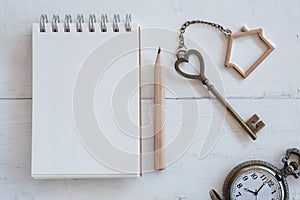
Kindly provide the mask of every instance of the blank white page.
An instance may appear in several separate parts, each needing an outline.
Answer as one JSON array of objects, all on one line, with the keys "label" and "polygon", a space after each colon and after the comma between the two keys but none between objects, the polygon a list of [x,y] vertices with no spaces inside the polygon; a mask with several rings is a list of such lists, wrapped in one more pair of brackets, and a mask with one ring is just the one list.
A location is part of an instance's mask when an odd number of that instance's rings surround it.
[{"label": "blank white page", "polygon": [[86,22],[82,24],[83,32],[76,32],[75,23],[70,24],[71,32],[67,33],[63,31],[63,23],[58,23],[58,32],[51,32],[51,24],[46,23],[46,32],[40,32],[39,24],[33,24],[33,101],[32,132],[32,177],[37,178],[76,178],[99,177],[121,177],[140,176],[140,171],[139,84],[138,46],[139,47],[138,31],[135,27],[131,32],[124,32],[120,26],[120,32],[113,32],[110,24],[108,24],[108,32],[101,32],[96,23],[94,32],[89,32]]}]

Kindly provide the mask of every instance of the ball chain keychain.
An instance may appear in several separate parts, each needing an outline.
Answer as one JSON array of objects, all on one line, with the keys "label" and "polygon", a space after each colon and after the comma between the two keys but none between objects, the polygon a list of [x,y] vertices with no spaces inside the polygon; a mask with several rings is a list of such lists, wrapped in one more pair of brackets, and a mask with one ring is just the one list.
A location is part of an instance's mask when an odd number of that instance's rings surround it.
[{"label": "ball chain keychain", "polygon": [[[245,122],[238,114],[213,86],[205,76],[204,71],[204,61],[202,56],[200,52],[194,49],[187,50],[184,41],[184,34],[188,26],[195,24],[204,24],[209,25],[218,29],[226,36],[229,37],[229,42],[226,59],[225,66],[233,66],[245,79],[257,66],[274,48],[262,35],[262,29],[250,30],[249,32],[244,26],[242,29],[243,32],[235,34],[232,34],[232,31],[230,29],[226,29],[219,24],[214,23],[205,21],[197,20],[188,21],[183,24],[180,29],[179,40],[179,46],[177,50],[177,59],[175,63],[175,68],[178,73],[186,78],[192,79],[196,79],[202,82],[202,84],[206,86],[207,90],[213,94],[217,99],[227,110],[240,125],[248,134],[254,141],[257,138],[256,133],[262,129],[265,125],[263,121],[255,114]],[[235,38],[250,35],[257,33],[262,41],[268,45],[269,47],[267,51],[245,72],[244,72],[235,65],[229,63],[230,54],[233,40]],[[199,63],[199,74],[190,74],[183,71],[180,67],[180,63],[188,63],[191,55],[197,56]]]}]

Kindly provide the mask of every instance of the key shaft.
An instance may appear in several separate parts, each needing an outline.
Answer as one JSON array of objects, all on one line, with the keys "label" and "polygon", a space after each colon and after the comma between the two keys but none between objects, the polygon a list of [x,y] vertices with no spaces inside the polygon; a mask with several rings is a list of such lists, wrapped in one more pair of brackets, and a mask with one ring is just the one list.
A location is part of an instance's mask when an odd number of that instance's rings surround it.
[{"label": "key shaft", "polygon": [[224,98],[215,88],[214,86],[207,81],[204,83],[207,87],[208,91],[210,91],[216,98],[226,109],[232,116],[240,125],[247,133],[253,140],[255,140],[257,139],[257,135],[255,133],[246,123],[239,115],[231,106]]}]

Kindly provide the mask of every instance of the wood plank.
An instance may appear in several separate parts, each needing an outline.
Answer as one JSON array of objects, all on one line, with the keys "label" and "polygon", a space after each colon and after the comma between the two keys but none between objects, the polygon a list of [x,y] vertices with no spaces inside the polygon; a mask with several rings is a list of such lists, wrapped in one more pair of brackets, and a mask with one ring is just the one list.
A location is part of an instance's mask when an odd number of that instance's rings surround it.
[{"label": "wood plank", "polygon": [[[195,26],[187,30],[186,36],[188,36],[203,48],[216,65],[215,71],[209,71],[211,66],[208,66],[207,77],[212,80],[212,83],[223,85],[226,96],[231,98],[300,98],[300,79],[298,79],[300,59],[298,55],[300,51],[299,38],[300,28],[298,25],[299,1],[292,1],[287,5],[281,5],[278,0],[272,4],[272,9],[265,9],[269,7],[267,2],[261,3],[255,2],[239,1],[238,5],[243,9],[237,9],[229,2],[217,2],[215,3],[223,9],[222,13],[235,13],[234,16],[241,15],[237,18],[227,14],[225,19],[214,7],[212,2],[211,4],[197,5],[205,11],[201,15],[203,20],[209,20],[218,22],[226,27],[231,28],[233,32],[238,32],[240,27],[245,24],[252,28],[261,27],[264,29],[266,37],[272,41],[276,47],[275,51],[244,81],[233,69],[229,69],[224,67],[227,39],[217,30],[207,26]],[[31,24],[38,21],[41,13],[46,13],[50,16],[54,13],[58,13],[63,18],[69,3],[63,3],[57,0],[49,2],[40,2],[36,0],[31,0],[23,6],[14,6],[19,0],[2,2],[0,16],[0,67],[1,71],[0,76],[0,98],[31,98]],[[155,20],[150,17],[146,17],[141,9],[133,10],[129,9],[128,12],[132,11],[134,18],[141,22],[142,27],[156,26],[170,29],[177,31],[179,27],[184,20],[193,18],[193,13],[198,17],[197,11],[188,4],[184,5],[179,5],[173,4],[175,10],[166,9],[166,16],[173,19],[168,21],[160,20]],[[186,92],[186,86],[182,85],[181,77],[176,74],[171,73],[166,79],[166,84],[171,88],[176,88],[176,94],[180,97],[207,97],[208,95],[204,90],[199,93],[191,94]],[[85,4],[73,9],[71,13],[73,17],[84,8],[90,8],[91,4]],[[154,65],[155,51],[154,49],[154,56],[145,61],[144,65]],[[151,90],[143,93],[145,98],[150,98],[152,95]],[[166,63],[174,73],[173,65],[174,59]],[[190,82],[194,88],[199,88],[198,83]],[[179,12],[182,10],[193,9],[186,13]],[[167,97],[172,98],[172,94],[166,92]],[[86,20],[89,12],[84,12]],[[161,6],[165,6],[170,7],[165,2]],[[177,39],[169,42],[177,43]],[[174,48],[167,51],[174,52]],[[219,79],[222,83],[216,83]],[[56,7],[59,3],[60,7]],[[245,9],[249,7],[253,9]],[[104,9],[102,6],[100,10]]]},{"label": "wood plank", "polygon": [[[31,124],[31,100],[0,100],[0,107],[1,112],[0,137],[0,196],[5,199],[75,199],[92,198],[119,199],[175,199],[179,197],[186,197],[186,199],[207,199],[209,189],[213,187],[220,191],[226,174],[236,165],[243,161],[250,159],[261,159],[270,162],[279,167],[281,166],[280,161],[286,148],[299,146],[298,134],[300,130],[300,125],[296,117],[300,108],[300,103],[298,99],[277,100],[271,99],[233,100],[242,116],[251,115],[254,110],[259,111],[267,125],[260,133],[257,141],[252,141],[234,121],[228,114],[226,116],[220,139],[209,156],[204,159],[199,159],[199,149],[207,132],[219,122],[213,122],[214,115],[220,115],[219,110],[213,110],[215,102],[208,99],[194,100],[178,100],[166,99],[166,144],[176,143],[177,138],[180,129],[187,137],[194,136],[193,131],[198,127],[195,137],[190,140],[192,144],[178,159],[167,166],[166,170],[160,173],[152,173],[153,167],[153,158],[148,157],[148,163],[144,161],[144,168],[151,170],[139,179],[109,179],[77,180],[33,180],[30,176]],[[143,136],[149,138],[144,140],[144,152],[153,152],[153,138],[151,139],[153,132],[153,127],[151,123],[153,104],[153,100],[143,100],[143,107],[144,125],[149,125],[144,131]],[[297,180],[289,178],[291,196],[298,197],[300,193]],[[166,158],[176,157],[176,151],[166,151]],[[187,110],[186,114],[181,115],[181,109]]]},{"label": "wood plank", "polygon": [[[186,2],[153,0],[151,5],[145,0],[130,2],[110,1],[105,3],[97,0],[92,0],[74,3],[70,0],[63,1],[57,0],[48,1],[32,0],[25,1],[17,0],[2,0],[0,4],[0,142],[0,199],[47,199],[120,199],[127,200],[144,199],[148,200],[159,199],[208,199],[208,191],[213,187],[220,193],[225,175],[237,164],[248,159],[262,159],[281,167],[280,160],[286,148],[299,145],[299,130],[300,88],[299,69],[300,36],[299,15],[300,1],[294,0],[284,2],[280,0],[260,1],[237,0],[223,1],[216,0],[204,1],[193,0]],[[277,48],[246,80],[242,80],[233,70],[224,67],[227,39],[216,30],[206,26],[196,26],[186,31],[186,35],[203,47],[215,64],[215,68],[208,67],[207,76],[229,99],[234,108],[246,119],[256,112],[267,125],[258,135],[258,140],[254,142],[250,140],[228,114],[226,118],[219,141],[209,156],[203,160],[199,159],[199,150],[206,134],[211,128],[212,120],[221,112],[221,119],[224,113],[217,107],[217,103],[212,103],[206,90],[196,82],[185,83],[182,77],[178,76],[173,69],[173,61],[167,64],[171,71],[166,78],[167,86],[174,89],[174,93],[166,90],[166,126],[166,138],[170,141],[175,138],[180,126],[189,137],[193,135],[196,125],[200,127],[192,145],[180,158],[161,173],[147,173],[140,179],[51,180],[32,180],[30,175],[31,133],[31,100],[17,98],[31,98],[31,23],[38,22],[40,14],[45,13],[51,16],[55,13],[61,16],[69,12],[75,20],[76,13],[83,13],[86,20],[89,13],[97,12],[97,16],[104,11],[111,18],[116,11],[120,11],[121,16],[131,12],[134,21],[138,21],[142,27],[161,27],[177,31],[184,20],[199,19],[217,22],[236,33],[243,24],[251,28],[263,28],[266,36]],[[153,141],[151,137],[153,127],[151,123],[152,116],[153,94],[152,85],[143,90],[144,124],[149,124],[144,130],[145,139],[144,152],[153,151]],[[289,182],[291,195],[290,199],[300,200],[299,180],[289,178]],[[154,170],[151,153],[144,163],[145,169]],[[156,50],[152,54],[144,64],[153,66]],[[182,116],[180,107],[190,114]],[[146,79],[151,80],[151,72]],[[167,157],[176,157],[168,153]],[[175,48],[168,51],[174,52]],[[189,141],[183,140],[183,144]]]}]

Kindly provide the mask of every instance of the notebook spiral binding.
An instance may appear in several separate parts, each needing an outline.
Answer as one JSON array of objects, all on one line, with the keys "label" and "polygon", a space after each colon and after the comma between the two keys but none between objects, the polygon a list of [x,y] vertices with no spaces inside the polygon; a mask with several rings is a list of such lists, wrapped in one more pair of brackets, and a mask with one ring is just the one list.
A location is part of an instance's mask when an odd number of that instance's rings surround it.
[{"label": "notebook spiral binding", "polygon": [[64,27],[64,31],[66,32],[70,32],[70,28],[69,24],[72,23],[72,19],[71,15],[67,15],[69,14],[65,15]]},{"label": "notebook spiral binding", "polygon": [[100,27],[101,25],[101,31],[103,32],[107,32],[106,22],[107,24],[108,22],[107,15],[106,14],[102,14],[101,17],[101,22]]},{"label": "notebook spiral binding", "polygon": [[57,22],[58,23],[60,23],[60,20],[58,15],[53,15],[52,22],[52,31],[54,32],[58,32]]},{"label": "notebook spiral binding", "polygon": [[[96,15],[94,14],[90,14],[89,16],[88,27],[88,31],[91,32],[95,32],[95,31],[97,27]],[[120,30],[120,22],[121,22],[119,14],[114,14],[113,18],[112,25],[113,32],[119,32]],[[107,27],[108,19],[106,14],[102,14],[100,18],[100,20],[99,27],[101,32],[107,32]],[[52,18],[51,25],[51,31],[54,32],[58,32],[58,23],[60,23],[60,19],[59,15],[54,14]],[[70,14],[66,14],[63,22],[64,24],[64,32],[70,32],[70,23],[73,23],[72,18]],[[84,18],[82,14],[78,14],[76,20],[76,31],[79,32],[83,32],[83,28],[82,25],[84,22]],[[46,32],[46,23],[48,23],[48,18],[46,14],[42,14],[40,18],[40,32]],[[126,14],[125,23],[124,21],[125,27],[125,31],[130,33],[131,29],[131,14]]]}]

